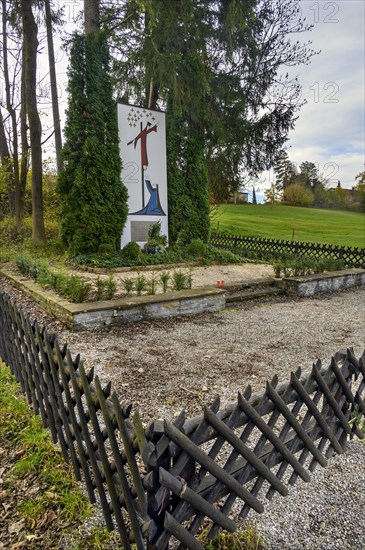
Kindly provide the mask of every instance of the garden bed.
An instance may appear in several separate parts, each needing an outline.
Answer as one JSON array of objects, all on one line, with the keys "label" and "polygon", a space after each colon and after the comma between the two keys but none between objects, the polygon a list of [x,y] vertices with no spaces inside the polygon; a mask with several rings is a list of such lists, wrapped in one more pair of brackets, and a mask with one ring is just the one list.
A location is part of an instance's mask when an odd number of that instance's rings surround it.
[{"label": "garden bed", "polygon": [[125,323],[131,323],[146,320],[196,314],[208,311],[217,311],[225,306],[224,290],[214,288],[187,289],[158,295],[134,296],[112,300],[108,300],[86,303],[73,303],[59,296],[52,290],[45,289],[33,281],[10,270],[2,269],[0,274],[37,303],[46,311],[53,315],[67,326],[70,330],[79,330]]}]

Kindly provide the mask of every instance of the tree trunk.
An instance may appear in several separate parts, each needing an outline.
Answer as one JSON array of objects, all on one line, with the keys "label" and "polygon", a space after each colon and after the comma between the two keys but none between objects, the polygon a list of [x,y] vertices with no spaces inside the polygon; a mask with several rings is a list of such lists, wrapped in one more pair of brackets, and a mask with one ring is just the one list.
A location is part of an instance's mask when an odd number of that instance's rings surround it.
[{"label": "tree trunk", "polygon": [[21,157],[21,161],[19,181],[19,203],[17,200],[16,209],[16,216],[22,217],[24,209],[24,201],[27,178],[29,167],[29,152],[28,133],[25,86],[25,58],[24,45],[23,43],[22,54],[23,63],[22,61],[21,88],[21,98],[20,121],[21,147],[22,152]]},{"label": "tree trunk", "polygon": [[85,34],[91,31],[100,30],[100,11],[99,0],[84,0],[84,18]]},{"label": "tree trunk", "polygon": [[[4,127],[3,118],[0,110],[0,161],[2,165],[4,170],[4,174],[7,180],[7,188],[9,203],[9,208],[11,213],[11,206],[14,199],[14,175],[13,166],[11,160],[11,156],[9,150]],[[6,210],[0,209],[0,219],[4,219],[3,218],[6,213]]]},{"label": "tree trunk", "polygon": [[[8,59],[7,36],[7,9],[6,0],[1,0],[2,8],[2,23],[3,69],[5,85],[6,108],[9,113],[11,121],[12,131],[13,164],[13,177],[10,181],[13,186],[8,190],[9,200],[9,210],[11,215],[14,215],[16,200],[16,196],[18,192],[19,184],[18,146],[17,122],[16,111],[12,103],[12,97],[9,72]],[[17,219],[16,227],[18,232],[21,229]]]},{"label": "tree trunk", "polygon": [[53,43],[52,22],[51,15],[50,0],[45,0],[45,8],[46,22],[47,36],[48,52],[50,76],[51,95],[54,127],[54,132],[56,155],[57,171],[59,175],[62,170],[62,159],[61,155],[62,147],[62,142],[60,120],[57,86],[55,63],[54,47]]},{"label": "tree trunk", "polygon": [[35,243],[45,241],[45,235],[43,211],[42,178],[42,157],[41,134],[41,126],[40,119],[37,107],[36,90],[36,74],[37,52],[38,41],[37,36],[37,25],[33,15],[31,3],[27,0],[21,0],[21,8],[24,44],[25,84],[26,105],[29,125],[32,169],[32,238]]}]

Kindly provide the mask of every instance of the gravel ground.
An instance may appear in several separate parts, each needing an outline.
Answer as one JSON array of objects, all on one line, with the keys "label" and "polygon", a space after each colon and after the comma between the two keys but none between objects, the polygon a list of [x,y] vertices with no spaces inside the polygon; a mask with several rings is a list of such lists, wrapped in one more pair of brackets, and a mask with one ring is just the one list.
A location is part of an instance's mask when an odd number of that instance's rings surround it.
[{"label": "gravel ground", "polygon": [[344,454],[335,456],[329,462],[328,467],[324,468],[318,467],[311,476],[311,482],[307,484],[300,479],[291,489],[289,494],[285,499],[276,494],[272,501],[266,505],[264,514],[255,517],[257,527],[271,550],[364,550],[365,543],[365,443],[353,440],[349,444],[348,450]]},{"label": "gravel ground", "polygon": [[[235,399],[236,394],[250,383],[255,391],[262,391],[266,380],[277,374],[281,382],[288,380],[290,372],[301,366],[304,372],[309,370],[313,361],[320,357],[326,365],[334,352],[354,346],[355,356],[360,356],[365,346],[365,314],[363,289],[342,292],[311,299],[280,298],[237,305],[220,313],[163,321],[143,322],[137,325],[108,328],[80,333],[71,333],[0,279],[0,289],[10,292],[32,316],[58,334],[61,342],[67,341],[72,352],[79,353],[87,367],[93,366],[104,384],[110,380],[123,402],[131,402],[138,408],[145,423],[156,417],[172,418],[184,408],[189,416],[200,413],[202,404],[209,403],[216,394],[220,394],[223,406]],[[347,453],[332,459],[326,469],[316,468],[310,484],[298,482],[287,498],[277,497],[265,506],[265,514],[254,518],[270,549],[365,549],[365,443],[351,442]]]}]

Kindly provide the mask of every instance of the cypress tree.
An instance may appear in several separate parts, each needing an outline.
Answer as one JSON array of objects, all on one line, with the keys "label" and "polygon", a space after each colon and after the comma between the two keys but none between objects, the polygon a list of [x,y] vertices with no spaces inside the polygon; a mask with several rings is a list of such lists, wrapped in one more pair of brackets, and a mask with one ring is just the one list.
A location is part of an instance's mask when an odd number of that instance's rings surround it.
[{"label": "cypress tree", "polygon": [[[172,89],[168,97],[167,108],[167,165],[168,187],[169,217],[169,237],[171,242],[178,240],[182,243],[187,243],[198,238],[207,241],[209,237],[210,221],[209,217],[210,211],[209,204],[208,175],[205,144],[205,122],[207,115],[206,100],[207,80],[202,61],[202,53],[198,51],[196,43],[185,47],[184,55],[179,59],[178,71],[181,75],[178,86]],[[190,103],[185,103],[187,94],[190,98]]]},{"label": "cypress tree", "polygon": [[87,33],[86,37],[78,35],[74,36],[71,52],[68,89],[69,97],[65,134],[66,141],[63,151],[64,169],[58,181],[58,189],[61,195],[61,236],[72,254],[87,252],[109,252],[117,249],[127,216],[127,191],[121,180],[121,162],[120,158],[116,108],[112,95],[112,86],[109,74],[109,53],[105,33],[96,31]]},{"label": "cypress tree", "polygon": [[187,124],[183,117],[175,112],[173,103],[170,99],[167,110],[167,163],[168,185],[169,223],[169,237],[171,242],[179,241],[184,244],[198,238],[207,241],[209,237],[209,230],[210,226],[209,211],[208,173],[204,145],[204,130],[197,125],[191,122]]},{"label": "cypress tree", "polygon": [[255,187],[253,187],[253,191],[252,204],[256,205],[257,204],[257,200],[256,195]]}]

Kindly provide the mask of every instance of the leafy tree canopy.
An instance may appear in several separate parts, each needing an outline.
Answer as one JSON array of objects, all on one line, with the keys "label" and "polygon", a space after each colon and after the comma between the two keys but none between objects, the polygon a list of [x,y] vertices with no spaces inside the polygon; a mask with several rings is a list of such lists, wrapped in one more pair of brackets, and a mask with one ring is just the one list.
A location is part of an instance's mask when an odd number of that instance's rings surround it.
[{"label": "leafy tree canopy", "polygon": [[204,147],[211,187],[218,195],[223,189],[237,189],[240,183],[240,170],[244,167],[246,171],[255,174],[271,166],[276,155],[286,141],[289,129],[293,127],[300,103],[300,83],[285,73],[286,67],[309,63],[314,53],[309,44],[297,41],[297,34],[311,29],[300,17],[300,9],[296,0],[146,0],[127,0],[115,6],[108,7],[103,13],[102,22],[109,31],[114,55],[113,69],[118,95],[121,100],[153,108],[166,108],[169,98],[173,101],[175,114],[181,117],[183,123],[200,125],[204,132]]}]

